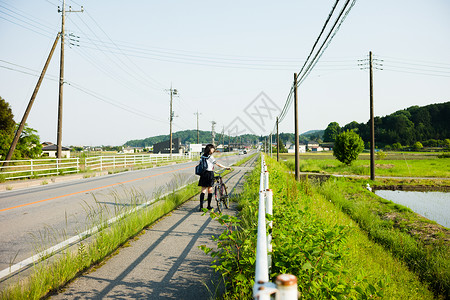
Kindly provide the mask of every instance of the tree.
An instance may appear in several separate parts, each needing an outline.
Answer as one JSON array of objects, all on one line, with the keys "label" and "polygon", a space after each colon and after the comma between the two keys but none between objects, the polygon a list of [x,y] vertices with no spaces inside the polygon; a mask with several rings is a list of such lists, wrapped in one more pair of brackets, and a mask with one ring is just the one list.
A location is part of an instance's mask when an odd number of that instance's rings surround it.
[{"label": "tree", "polygon": [[[285,146],[283,142],[280,141],[280,143],[279,147],[280,153],[287,153],[288,151]],[[275,154],[277,151],[277,146],[273,146],[272,152],[273,151]]]},{"label": "tree", "polygon": [[14,134],[15,122],[13,118],[14,116],[8,102],[0,97],[0,157],[4,159],[8,152],[10,146],[13,139]]},{"label": "tree", "polygon": [[444,142],[444,146],[445,148],[450,150],[450,139],[445,139]]},{"label": "tree", "polygon": [[[0,97],[0,157],[4,159],[8,153],[10,147],[14,138],[14,135],[19,125],[14,122],[12,111],[8,102]],[[12,159],[33,158],[40,156],[42,152],[42,148],[37,131],[29,127],[25,124],[13,154]]]},{"label": "tree", "polygon": [[[31,128],[25,123],[25,125],[23,129],[20,137],[16,146],[12,159],[16,159],[35,158],[39,157],[42,153],[42,146],[40,142],[40,138],[35,129]],[[16,124],[16,131],[18,127]]]},{"label": "tree", "polygon": [[400,150],[402,147],[401,143],[397,142],[397,143],[392,144],[392,148],[395,150]]},{"label": "tree", "polygon": [[358,132],[360,124],[358,122],[354,121],[351,122],[345,125],[342,129],[342,131],[352,130],[356,132]]},{"label": "tree", "polygon": [[336,122],[331,122],[327,127],[324,132],[323,138],[325,142],[334,142],[336,138],[336,137],[341,131],[341,129],[338,123]]},{"label": "tree", "polygon": [[415,142],[413,146],[413,149],[417,151],[423,148],[423,147],[422,143],[418,142]]},{"label": "tree", "polygon": [[364,147],[364,142],[358,134],[353,131],[346,131],[339,134],[336,138],[333,150],[333,154],[339,161],[348,165],[351,165],[352,162],[357,159],[359,154],[363,151]]}]

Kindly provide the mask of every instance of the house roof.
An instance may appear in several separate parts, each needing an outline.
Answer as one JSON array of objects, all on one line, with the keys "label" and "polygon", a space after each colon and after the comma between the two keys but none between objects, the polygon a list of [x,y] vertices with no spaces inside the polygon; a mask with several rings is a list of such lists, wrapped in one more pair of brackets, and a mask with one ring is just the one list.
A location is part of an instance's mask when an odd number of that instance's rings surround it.
[{"label": "house roof", "polygon": [[[42,151],[57,151],[57,145],[53,144],[52,145],[46,146],[42,148]],[[63,146],[62,146],[62,151],[68,151],[71,149]]]}]

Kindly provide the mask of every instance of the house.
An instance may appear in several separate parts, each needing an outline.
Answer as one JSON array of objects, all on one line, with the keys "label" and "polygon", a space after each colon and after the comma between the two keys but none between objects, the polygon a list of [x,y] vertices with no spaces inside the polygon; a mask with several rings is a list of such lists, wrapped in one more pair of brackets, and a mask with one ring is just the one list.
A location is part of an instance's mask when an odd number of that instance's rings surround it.
[{"label": "house", "polygon": [[[51,158],[56,158],[57,149],[57,145],[53,144],[41,148],[43,153],[42,156],[47,156]],[[70,148],[64,147],[62,146],[61,154],[62,158],[70,158]]]},{"label": "house", "polygon": [[130,154],[134,153],[134,148],[129,146],[128,147],[123,149],[122,152],[122,153],[126,154]]},{"label": "house", "polygon": [[[314,151],[311,149],[319,147],[319,143],[315,141],[308,141],[307,144],[307,150],[312,151]],[[316,149],[315,151],[317,151]],[[321,149],[320,151],[322,151]]]},{"label": "house", "polygon": [[41,144],[43,148],[47,146],[54,145],[52,142],[45,142],[41,143]]},{"label": "house", "polygon": [[[170,153],[170,149],[169,145],[171,140],[167,140],[153,145],[153,153],[157,154],[159,153],[163,153],[167,154]],[[172,152],[173,154],[180,153],[180,154],[184,153],[184,149],[182,148],[181,147],[181,142],[180,138],[174,138],[176,139],[172,139]]]},{"label": "house", "polygon": [[319,152],[324,151],[324,148],[323,148],[319,146],[315,147],[317,146],[315,146],[308,149],[311,150],[313,152]]},{"label": "house", "polygon": [[[306,151],[306,144],[301,144],[303,143],[299,144],[299,153],[305,153]],[[295,153],[295,144],[290,144],[289,148],[287,148],[289,154],[290,153]]]}]

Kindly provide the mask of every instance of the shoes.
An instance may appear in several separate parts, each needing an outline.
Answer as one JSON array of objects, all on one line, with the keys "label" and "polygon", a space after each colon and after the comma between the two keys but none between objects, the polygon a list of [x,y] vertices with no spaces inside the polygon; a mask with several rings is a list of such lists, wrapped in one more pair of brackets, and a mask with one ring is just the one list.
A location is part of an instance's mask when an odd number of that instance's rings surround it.
[{"label": "shoes", "polygon": [[213,209],[213,207],[209,206],[206,208],[209,210]]},{"label": "shoes", "polygon": [[199,209],[199,212],[202,212],[203,210],[203,208],[201,206]]}]

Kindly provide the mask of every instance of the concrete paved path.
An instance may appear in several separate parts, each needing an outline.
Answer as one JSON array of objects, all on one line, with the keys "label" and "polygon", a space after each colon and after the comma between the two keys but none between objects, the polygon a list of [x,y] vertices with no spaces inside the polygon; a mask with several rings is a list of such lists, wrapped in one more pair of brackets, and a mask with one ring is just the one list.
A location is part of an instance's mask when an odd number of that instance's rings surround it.
[{"label": "concrete paved path", "polygon": [[[192,200],[187,202],[148,229],[128,246],[119,250],[117,255],[113,256],[100,267],[80,277],[66,287],[62,293],[51,297],[52,300],[63,299],[211,299],[215,292],[215,285],[221,280],[210,266],[212,259],[197,248],[201,245],[215,246],[210,236],[219,234],[224,230],[216,221],[198,211],[199,204],[198,195]],[[231,193],[236,193],[242,185],[245,173],[253,168],[256,157],[241,167],[235,167],[235,170],[226,177],[227,185]],[[226,211],[231,214],[237,213],[233,208]]]}]

